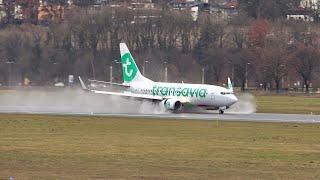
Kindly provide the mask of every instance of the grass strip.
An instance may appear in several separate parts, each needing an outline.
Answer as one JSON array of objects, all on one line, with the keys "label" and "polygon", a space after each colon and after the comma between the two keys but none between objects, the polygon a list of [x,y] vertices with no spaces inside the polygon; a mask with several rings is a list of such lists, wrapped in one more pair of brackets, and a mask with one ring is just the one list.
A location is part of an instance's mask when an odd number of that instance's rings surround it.
[{"label": "grass strip", "polygon": [[17,179],[218,179],[320,179],[320,129],[318,124],[270,123],[244,122],[181,120],[122,118],[31,115],[0,115],[0,179],[7,179],[11,176]]}]

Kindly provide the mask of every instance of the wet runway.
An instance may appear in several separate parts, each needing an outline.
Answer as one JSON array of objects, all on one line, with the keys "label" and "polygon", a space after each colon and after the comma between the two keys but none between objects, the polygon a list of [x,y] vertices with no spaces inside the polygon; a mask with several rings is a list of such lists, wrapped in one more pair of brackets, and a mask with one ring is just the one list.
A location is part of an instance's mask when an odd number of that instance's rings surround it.
[{"label": "wet runway", "polygon": [[221,115],[216,111],[202,111],[195,113],[174,113],[166,112],[160,108],[154,108],[154,104],[148,102],[132,100],[111,96],[104,96],[87,93],[80,89],[65,89],[67,90],[51,91],[38,90],[22,91],[18,91],[2,92],[0,95],[0,113],[21,114],[40,114],[63,115],[97,116],[120,117],[151,118],[179,119],[202,120],[230,120],[264,122],[286,122],[309,123],[320,123],[320,115],[307,114],[303,115],[289,114],[274,114],[252,113],[255,112],[255,102],[253,96],[246,95],[241,97],[236,105],[225,111],[225,114]]},{"label": "wet runway", "polygon": [[279,122],[302,123],[320,123],[320,115],[306,114],[273,114],[261,113],[243,114],[231,113],[225,112],[225,114],[219,114],[215,111],[208,113],[171,113],[167,112],[159,113],[141,113],[131,112],[127,113],[115,112],[117,113],[101,111],[97,109],[89,109],[85,110],[81,109],[73,108],[73,110],[68,109],[64,111],[63,109],[57,109],[57,107],[46,107],[42,109],[39,107],[23,107],[23,108],[8,106],[0,106],[0,113],[11,114],[38,114],[61,115],[66,115],[89,116],[95,116],[118,117],[123,117],[146,118],[153,118],[176,119],[204,120],[216,120],[239,121],[267,122]]},{"label": "wet runway", "polygon": [[226,113],[222,115],[214,113],[183,113],[181,114],[95,114],[98,115],[106,116],[123,117],[127,117],[150,118],[156,118],[177,119],[181,119],[204,120],[216,120],[243,121],[266,122],[275,122],[308,123],[320,123],[320,115],[309,115],[287,114],[267,114],[263,113],[243,114],[231,114]]}]

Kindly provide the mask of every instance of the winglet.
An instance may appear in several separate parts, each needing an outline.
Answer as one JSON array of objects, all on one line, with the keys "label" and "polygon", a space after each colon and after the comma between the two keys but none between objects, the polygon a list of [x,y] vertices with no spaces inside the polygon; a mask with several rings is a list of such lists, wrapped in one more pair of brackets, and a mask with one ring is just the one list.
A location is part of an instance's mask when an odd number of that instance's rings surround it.
[{"label": "winglet", "polygon": [[228,78],[228,84],[227,89],[233,92],[233,88],[232,83],[229,77]]},{"label": "winglet", "polygon": [[82,87],[84,90],[88,90],[88,89],[82,80],[80,76],[78,76],[80,82]]}]

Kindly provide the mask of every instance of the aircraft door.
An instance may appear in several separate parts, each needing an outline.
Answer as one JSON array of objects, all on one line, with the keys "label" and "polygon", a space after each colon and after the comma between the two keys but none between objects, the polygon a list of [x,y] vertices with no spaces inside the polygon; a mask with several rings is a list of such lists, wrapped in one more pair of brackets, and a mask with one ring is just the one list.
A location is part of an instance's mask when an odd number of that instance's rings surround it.
[{"label": "aircraft door", "polygon": [[215,90],[212,90],[210,96],[210,97],[212,101],[215,97]]}]

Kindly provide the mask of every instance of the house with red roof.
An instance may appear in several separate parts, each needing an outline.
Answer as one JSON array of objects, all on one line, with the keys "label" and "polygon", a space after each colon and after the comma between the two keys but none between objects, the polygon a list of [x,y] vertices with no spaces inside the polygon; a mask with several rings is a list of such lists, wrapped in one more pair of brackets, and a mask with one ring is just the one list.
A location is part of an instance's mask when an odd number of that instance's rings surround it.
[{"label": "house with red roof", "polygon": [[239,8],[240,6],[239,2],[235,1],[227,1],[229,2],[221,3],[215,3],[211,4],[210,12],[213,14],[217,15],[220,18],[227,20],[231,18],[233,16],[237,16],[239,12]]}]

